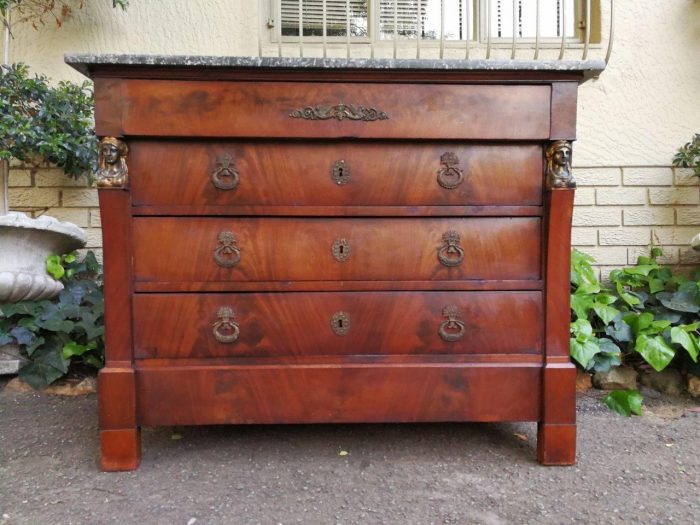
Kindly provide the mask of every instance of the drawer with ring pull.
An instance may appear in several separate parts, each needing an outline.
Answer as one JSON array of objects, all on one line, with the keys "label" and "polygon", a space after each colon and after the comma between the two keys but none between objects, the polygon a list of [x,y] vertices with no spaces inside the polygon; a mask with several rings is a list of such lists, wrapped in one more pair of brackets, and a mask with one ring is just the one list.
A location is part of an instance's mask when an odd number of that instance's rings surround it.
[{"label": "drawer with ring pull", "polygon": [[[135,352],[136,358],[177,358],[255,356],[433,354],[536,354],[542,350],[542,294],[538,291],[510,292],[343,292],[176,294],[138,294],[134,296]],[[505,318],[508,323],[508,330],[501,329]]]},{"label": "drawer with ring pull", "polygon": [[133,222],[134,270],[136,282],[180,283],[306,281],[446,281],[475,280],[535,280],[541,278],[541,221],[540,217],[440,218],[287,218],[136,217]]},{"label": "drawer with ring pull", "polygon": [[543,157],[541,146],[536,144],[500,144],[356,142],[193,142],[132,140],[129,156],[133,204],[137,207],[154,207],[165,214],[229,214],[234,207],[259,214],[276,207],[311,206],[537,206],[542,205]]}]

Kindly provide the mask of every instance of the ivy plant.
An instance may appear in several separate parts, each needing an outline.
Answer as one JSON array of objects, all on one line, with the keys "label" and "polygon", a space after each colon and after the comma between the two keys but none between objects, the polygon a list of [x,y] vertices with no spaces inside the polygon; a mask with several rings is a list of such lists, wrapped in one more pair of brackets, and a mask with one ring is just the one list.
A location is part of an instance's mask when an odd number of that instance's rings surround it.
[{"label": "ivy plant", "polygon": [[[641,359],[658,372],[673,364],[680,368],[689,368],[697,373],[700,348],[700,285],[697,274],[690,278],[674,276],[670,269],[660,266],[657,260],[662,254],[660,249],[652,248],[650,256],[639,257],[636,265],[611,271],[610,286],[605,288],[598,280],[592,267],[593,258],[574,249],[571,259],[571,301],[570,350],[572,358],[585,370],[606,371],[626,360]],[[603,401],[612,409],[626,415],[640,412],[641,398],[635,390],[611,392]]]},{"label": "ivy plant", "polygon": [[36,389],[41,389],[68,373],[71,363],[80,363],[97,368],[103,367],[104,351],[104,325],[103,314],[104,308],[101,267],[90,250],[81,261],[73,254],[62,256],[50,256],[47,260],[47,271],[64,284],[64,290],[53,300],[19,302],[0,306],[0,346],[13,343],[18,345],[26,360],[19,372],[20,378]]},{"label": "ivy plant", "polygon": [[610,275],[611,288],[604,288],[597,279],[591,265],[595,261],[592,257],[574,250],[571,261],[571,356],[586,370],[603,371],[620,364],[623,355],[637,354],[657,371],[663,370],[676,358],[681,366],[689,360],[697,364],[700,351],[700,283],[696,280],[673,275],[670,269],[659,266],[657,259],[661,254],[661,249],[653,248],[650,257],[639,257],[636,265],[612,271]]},{"label": "ivy plant", "polygon": [[1,67],[0,73],[0,160],[16,159],[33,164],[48,162],[63,169],[69,177],[78,178],[82,175],[90,176],[96,163],[97,149],[97,139],[94,132],[93,107],[93,94],[88,81],[79,84],[63,81],[53,87],[45,76],[36,75],[32,77],[27,66],[20,63]]}]

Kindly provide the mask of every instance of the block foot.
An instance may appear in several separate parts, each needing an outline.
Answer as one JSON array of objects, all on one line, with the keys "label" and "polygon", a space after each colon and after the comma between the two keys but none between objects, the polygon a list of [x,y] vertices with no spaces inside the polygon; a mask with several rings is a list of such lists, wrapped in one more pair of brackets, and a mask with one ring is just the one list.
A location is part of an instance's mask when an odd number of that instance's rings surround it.
[{"label": "block foot", "polygon": [[130,429],[106,430],[100,431],[101,456],[100,463],[102,471],[108,472],[129,471],[136,470],[139,465],[141,457],[140,428],[134,428]]},{"label": "block foot", "polygon": [[537,459],[542,465],[559,466],[575,465],[576,455],[576,424],[554,424],[538,423]]}]

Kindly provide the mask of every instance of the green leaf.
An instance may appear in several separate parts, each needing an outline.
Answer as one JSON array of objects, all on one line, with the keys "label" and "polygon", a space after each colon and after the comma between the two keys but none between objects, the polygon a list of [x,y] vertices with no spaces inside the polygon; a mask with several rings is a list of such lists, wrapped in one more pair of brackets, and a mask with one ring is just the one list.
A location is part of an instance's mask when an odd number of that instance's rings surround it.
[{"label": "green leaf", "polygon": [[578,337],[580,336],[584,336],[584,339],[588,337],[592,336],[593,332],[592,326],[588,320],[582,319],[578,319],[570,324],[570,332]]},{"label": "green leaf", "polygon": [[591,264],[596,261],[592,257],[577,250],[573,250],[571,254],[571,283],[575,285],[577,293],[583,293],[588,294],[600,292],[600,285]]},{"label": "green leaf", "polygon": [[[656,296],[661,303],[666,307],[672,310],[690,313],[696,313],[700,312],[700,305],[697,304],[697,288],[693,289],[689,289],[685,286],[674,293],[666,292],[659,292]],[[696,283],[690,283],[692,288]]]},{"label": "green leaf", "polygon": [[612,322],[615,318],[620,312],[619,310],[611,306],[600,304],[594,304],[593,308],[596,314],[606,325]]},{"label": "green leaf", "polygon": [[612,367],[621,365],[621,352],[618,346],[612,341],[606,338],[599,338],[598,343],[600,348],[600,352],[594,356],[592,367],[596,372],[608,372]]},{"label": "green leaf", "polygon": [[65,269],[61,263],[61,257],[58,255],[52,255],[46,258],[46,270],[53,278],[57,280],[62,278],[65,273]]},{"label": "green leaf", "polygon": [[87,354],[82,356],[83,362],[98,369],[102,368],[104,365],[103,361],[98,357],[93,354]]},{"label": "green leaf", "polygon": [[45,338],[43,337],[37,337],[32,344],[25,347],[25,351],[30,358],[31,358],[35,351],[41,348],[45,343]]},{"label": "green leaf", "polygon": [[626,274],[631,275],[635,275],[648,276],[651,271],[659,268],[658,264],[651,264],[647,265],[637,265],[632,267],[624,268],[623,271]]},{"label": "green leaf", "polygon": [[630,306],[634,306],[640,304],[641,301],[635,296],[625,291],[620,281],[616,282],[616,287],[618,294],[622,300]]},{"label": "green leaf", "polygon": [[594,357],[600,350],[597,342],[595,339],[591,339],[581,342],[574,338],[570,338],[570,351],[571,357],[577,361],[580,365],[586,369],[588,369],[589,365]]},{"label": "green leaf", "polygon": [[34,316],[41,312],[41,303],[29,302],[18,302],[20,303],[6,304],[1,306],[0,309],[5,316],[10,317],[17,315],[25,315]]},{"label": "green leaf", "polygon": [[671,338],[672,342],[681,345],[689,354],[694,361],[697,362],[698,352],[697,346],[692,336],[681,327],[671,327]]},{"label": "green leaf", "polygon": [[4,331],[0,330],[0,346],[8,345],[8,344],[12,343],[14,339],[10,336],[10,334]]},{"label": "green leaf", "polygon": [[619,315],[613,320],[613,324],[605,327],[605,333],[616,341],[623,342],[631,342],[633,339],[633,332],[630,326],[623,320],[621,315]]},{"label": "green leaf", "polygon": [[576,293],[571,295],[570,309],[575,312],[577,319],[586,319],[588,315],[588,310],[594,305],[593,300],[591,296],[586,294],[580,294]]},{"label": "green leaf", "polygon": [[86,345],[81,345],[73,341],[63,346],[62,351],[62,355],[63,359],[69,359],[74,356],[80,356],[90,350],[88,348]]},{"label": "green leaf", "polygon": [[668,345],[663,337],[658,335],[653,337],[648,335],[640,335],[635,342],[635,350],[643,356],[646,361],[657,371],[663,370],[671,361],[675,355],[674,349]]},{"label": "green leaf", "polygon": [[614,390],[607,395],[603,400],[604,404],[613,411],[625,417],[629,417],[633,414],[637,415],[641,415],[641,409],[643,398],[637,390]]},{"label": "green leaf", "polygon": [[35,333],[21,326],[17,326],[11,330],[10,333],[20,345],[31,345],[34,341],[36,337]]},{"label": "green leaf", "polygon": [[663,291],[665,288],[665,283],[662,279],[652,278],[649,281],[649,289],[650,293],[654,294],[658,292]]},{"label": "green leaf", "polygon": [[64,320],[57,317],[50,317],[44,320],[37,319],[37,325],[49,331],[56,332],[63,332],[68,333],[72,331],[74,326],[73,322],[69,320]]},{"label": "green leaf", "polygon": [[609,305],[612,304],[617,301],[617,297],[611,294],[604,293],[600,293],[595,296],[595,302],[598,303],[605,305]]},{"label": "green leaf", "polygon": [[40,389],[45,387],[64,375],[68,370],[69,361],[62,358],[61,352],[61,348],[57,345],[57,341],[50,341],[47,345],[36,351],[35,354],[29,362],[19,370],[19,377],[36,389]]}]

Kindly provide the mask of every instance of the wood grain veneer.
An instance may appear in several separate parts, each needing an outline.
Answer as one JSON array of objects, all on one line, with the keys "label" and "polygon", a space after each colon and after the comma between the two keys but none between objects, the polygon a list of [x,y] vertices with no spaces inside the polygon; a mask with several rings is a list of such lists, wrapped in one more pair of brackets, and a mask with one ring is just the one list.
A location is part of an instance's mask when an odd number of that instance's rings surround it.
[{"label": "wood grain veneer", "polygon": [[[106,363],[99,380],[101,467],[105,470],[135,470],[141,458],[139,426],[202,424],[461,421],[530,421],[538,423],[538,461],[554,466],[575,463],[575,370],[568,357],[569,261],[573,182],[546,164],[546,152],[556,144],[564,154],[575,136],[576,88],[583,72],[393,71],[226,69],[95,65],[96,129],[129,165],[128,183],[120,186],[108,171],[99,192],[104,236]],[[339,104],[355,105],[352,111],[375,119],[301,118]],[[211,174],[224,164],[236,172],[234,188],[216,188]],[[452,187],[437,175],[447,165],[460,169],[464,179]],[[225,243],[229,262],[233,245],[241,254],[236,264],[220,264],[215,257]],[[331,175],[334,164],[342,160],[351,177],[339,184]],[[342,238],[351,255],[340,261],[331,246]],[[438,257],[452,241],[451,265]]]}]

